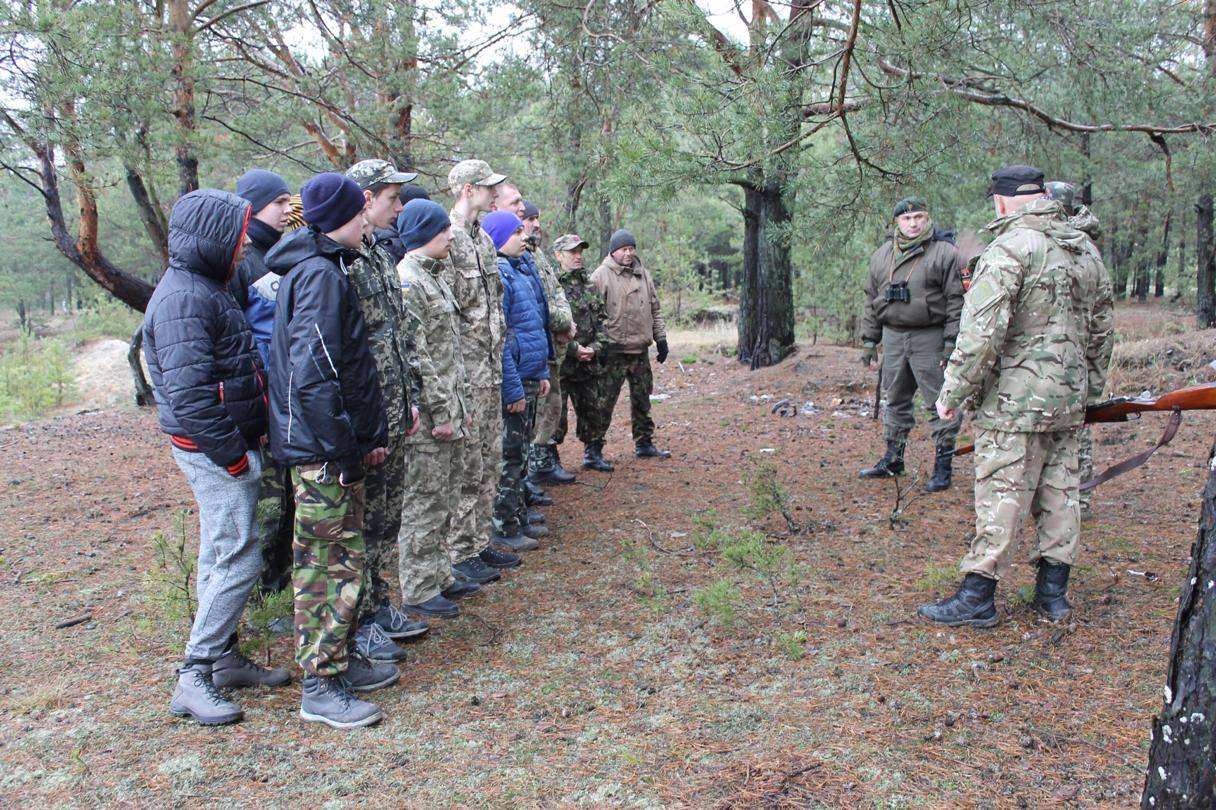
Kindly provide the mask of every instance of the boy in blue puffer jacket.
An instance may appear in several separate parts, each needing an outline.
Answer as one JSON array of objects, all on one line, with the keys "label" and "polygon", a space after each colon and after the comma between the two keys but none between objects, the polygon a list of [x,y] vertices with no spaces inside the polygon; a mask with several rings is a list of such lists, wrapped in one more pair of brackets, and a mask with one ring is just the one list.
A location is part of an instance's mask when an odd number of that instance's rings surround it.
[{"label": "boy in blue puffer jacket", "polygon": [[515,214],[503,210],[488,214],[482,221],[482,228],[491,238],[498,253],[498,264],[504,290],[503,299],[506,333],[503,355],[503,455],[500,477],[494,504],[492,542],[519,551],[534,549],[539,543],[525,532],[529,529],[524,488],[527,449],[534,431],[537,399],[547,395],[550,383],[548,365],[555,355],[548,326],[548,303],[536,268],[524,254],[523,223]]}]

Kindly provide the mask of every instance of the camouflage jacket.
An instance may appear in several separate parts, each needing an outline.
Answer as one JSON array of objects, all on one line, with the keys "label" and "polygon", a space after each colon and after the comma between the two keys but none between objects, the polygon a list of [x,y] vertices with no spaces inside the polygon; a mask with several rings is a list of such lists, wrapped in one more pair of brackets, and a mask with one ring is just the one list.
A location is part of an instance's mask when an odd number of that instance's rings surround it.
[{"label": "camouflage jacket", "polygon": [[453,422],[456,428],[454,437],[465,437],[465,416],[469,412],[467,403],[468,387],[461,350],[461,321],[454,295],[445,279],[445,264],[441,261],[427,258],[415,253],[407,253],[397,268],[403,307],[418,324],[415,350],[411,357],[411,368],[421,380],[421,392],[418,400],[420,428],[415,435],[405,440],[410,443],[432,442],[431,429],[437,425]]},{"label": "camouflage jacket", "polygon": [[952,409],[974,404],[973,423],[979,428],[1015,432],[1046,432],[1077,428],[1083,421],[1085,406],[1101,398],[1113,346],[1112,286],[1101,259],[1089,237],[1067,224],[1061,204],[1044,198],[986,226],[996,237],[980,256],[965,302],[956,347],[948,363],[939,401]]},{"label": "camouflage jacket", "polygon": [[399,296],[395,263],[382,246],[371,244],[365,239],[359,251],[359,258],[348,267],[348,277],[357,295],[365,322],[369,346],[378,371],[390,437],[401,436],[411,426],[410,408],[416,403],[419,390],[418,378],[410,371],[409,361],[414,349],[414,335],[417,325],[407,314]]},{"label": "camouflage jacket", "polygon": [[529,249],[529,253],[533,258],[538,269],[549,306],[549,330],[555,335],[567,332],[572,322],[571,306],[556,273],[551,264],[542,251]]},{"label": "camouflage jacket", "polygon": [[[560,283],[569,302],[573,319],[577,332],[575,339],[567,344],[561,370],[561,377],[565,379],[582,379],[600,374],[604,370],[603,359],[607,351],[608,341],[605,329],[606,313],[605,302],[597,287],[593,284],[584,268],[563,271],[560,277]],[[595,355],[589,362],[577,361],[576,349],[580,345],[594,349]]]},{"label": "camouflage jacket", "polygon": [[1098,219],[1086,205],[1078,205],[1075,214],[1068,219],[1069,225],[1087,235],[1097,244],[1101,238],[1101,226]]},{"label": "camouflage jacket", "polygon": [[446,264],[445,278],[455,298],[461,320],[461,342],[465,371],[469,385],[474,388],[493,388],[502,384],[502,353],[505,337],[504,319],[502,306],[503,290],[493,243],[476,222],[471,222],[456,210],[449,212],[454,237]]}]

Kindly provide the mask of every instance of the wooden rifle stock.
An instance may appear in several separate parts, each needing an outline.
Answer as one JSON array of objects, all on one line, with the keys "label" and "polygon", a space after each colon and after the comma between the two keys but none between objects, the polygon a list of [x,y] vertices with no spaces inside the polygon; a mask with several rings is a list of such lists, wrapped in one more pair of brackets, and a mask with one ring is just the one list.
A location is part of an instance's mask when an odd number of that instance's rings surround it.
[{"label": "wooden rifle stock", "polygon": [[[1130,421],[1139,418],[1140,413],[1216,409],[1216,383],[1209,383],[1184,388],[1165,393],[1158,397],[1118,397],[1087,407],[1084,420],[1086,424]],[[955,448],[954,458],[974,452],[974,443]]]}]

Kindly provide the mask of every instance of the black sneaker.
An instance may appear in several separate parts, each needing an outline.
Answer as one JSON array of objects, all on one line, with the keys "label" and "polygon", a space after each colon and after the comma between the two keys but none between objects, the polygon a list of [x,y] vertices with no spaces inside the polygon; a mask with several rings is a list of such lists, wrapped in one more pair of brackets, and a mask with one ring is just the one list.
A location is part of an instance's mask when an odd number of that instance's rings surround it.
[{"label": "black sneaker", "polygon": [[448,600],[455,600],[471,596],[480,591],[481,586],[475,582],[456,579],[448,588],[442,590],[441,595]]},{"label": "black sneaker", "polygon": [[496,548],[493,546],[489,546],[477,555],[483,563],[490,567],[500,569],[505,569],[517,567],[522,564],[522,558],[518,555],[502,549]]},{"label": "black sneaker", "polygon": [[359,627],[352,639],[354,648],[360,655],[373,662],[386,663],[392,663],[402,660],[406,657],[406,651],[394,643],[374,621],[368,621]]},{"label": "black sneaker", "polygon": [[403,639],[416,637],[427,633],[431,627],[424,621],[416,621],[411,619],[402,611],[387,601],[371,618],[390,639]]},{"label": "black sneaker", "polygon": [[378,722],[383,718],[380,709],[374,704],[358,699],[343,681],[341,676],[326,677],[306,676],[303,682],[303,692],[299,716],[307,722],[321,722],[338,729],[347,729],[367,726]]},{"label": "black sneaker", "polygon": [[548,536],[552,533],[546,526],[537,524],[530,523],[522,528],[522,533],[527,537],[535,541]]},{"label": "black sneaker", "polygon": [[475,556],[453,566],[454,576],[459,580],[461,579],[482,585],[497,581],[502,578],[499,571],[485,564],[479,556]]},{"label": "black sneaker", "polygon": [[672,457],[670,451],[660,450],[652,442],[643,442],[637,444],[635,448],[635,456],[641,458],[662,458],[664,459]]},{"label": "black sneaker", "polygon": [[349,654],[347,669],[338,676],[346,687],[353,691],[371,691],[394,685],[399,679],[399,672],[396,665],[389,663],[379,663],[370,661],[356,651]]},{"label": "black sneaker", "polygon": [[451,618],[459,615],[459,607],[441,594],[437,595],[420,603],[403,606],[407,611],[424,615],[445,618]]},{"label": "black sneaker", "polygon": [[527,522],[530,524],[544,524],[546,520],[545,516],[538,511],[530,509],[527,512]]},{"label": "black sneaker", "polygon": [[533,550],[539,547],[539,543],[534,539],[527,536],[518,531],[514,534],[506,535],[495,532],[491,536],[491,548],[496,546],[507,549],[515,553]]}]

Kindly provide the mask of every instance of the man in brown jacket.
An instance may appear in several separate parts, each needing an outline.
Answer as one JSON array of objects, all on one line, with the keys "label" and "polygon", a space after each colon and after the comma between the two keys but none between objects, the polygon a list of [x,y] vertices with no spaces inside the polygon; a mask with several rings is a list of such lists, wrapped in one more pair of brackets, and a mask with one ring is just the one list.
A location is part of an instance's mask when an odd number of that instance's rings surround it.
[{"label": "man in brown jacket", "polygon": [[663,364],[669,353],[656,285],[636,253],[636,240],[628,230],[620,229],[613,233],[609,242],[609,254],[592,274],[590,280],[603,296],[606,307],[605,328],[608,344],[605,356],[604,418],[596,427],[596,435],[586,444],[584,466],[591,468],[602,466],[603,443],[622,384],[628,379],[630,390],[632,433],[637,457],[670,458],[670,452],[658,449],[653,443],[654,423],[650,413],[650,396],[654,385],[648,350],[652,342],[657,345],[657,361]]},{"label": "man in brown jacket", "polygon": [[859,471],[862,478],[877,478],[898,475],[904,471],[904,451],[908,434],[915,423],[913,398],[918,389],[928,413],[936,451],[934,473],[924,488],[930,492],[945,490],[951,485],[951,460],[961,417],[943,421],[933,409],[943,382],[943,369],[956,343],[964,293],[959,273],[964,262],[950,234],[935,229],[924,201],[914,196],[898,201],[893,212],[894,228],[891,235],[871,256],[865,293],[862,362],[868,366],[876,359],[878,343],[883,344],[882,385],[887,403],[884,415],[886,453],[876,465]]}]

